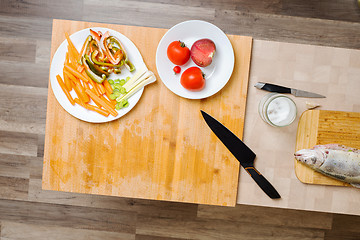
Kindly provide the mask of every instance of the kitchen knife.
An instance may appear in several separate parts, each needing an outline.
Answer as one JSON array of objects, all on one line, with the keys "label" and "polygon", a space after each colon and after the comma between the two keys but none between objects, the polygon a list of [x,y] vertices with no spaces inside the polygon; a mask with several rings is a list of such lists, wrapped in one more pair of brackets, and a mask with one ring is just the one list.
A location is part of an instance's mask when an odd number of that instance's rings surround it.
[{"label": "kitchen knife", "polygon": [[256,156],[254,152],[242,142],[239,138],[223,125],[205,112],[201,110],[202,115],[207,124],[214,133],[228,149],[240,163],[241,165],[247,172],[255,181],[258,185],[270,198],[275,199],[280,198],[279,194],[276,190],[254,166],[254,160]]},{"label": "kitchen knife", "polygon": [[325,96],[318,94],[305,91],[292,88],[285,87],[273,84],[267,83],[259,82],[254,85],[254,86],[259,89],[264,90],[271,92],[284,93],[288,93],[298,97],[317,98],[326,98]]}]

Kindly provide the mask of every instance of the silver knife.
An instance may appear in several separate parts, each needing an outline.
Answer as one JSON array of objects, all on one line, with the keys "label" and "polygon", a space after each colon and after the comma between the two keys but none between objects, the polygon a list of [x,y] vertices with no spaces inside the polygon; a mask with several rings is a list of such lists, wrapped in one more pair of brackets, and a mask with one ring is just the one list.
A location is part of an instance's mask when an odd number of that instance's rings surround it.
[{"label": "silver knife", "polygon": [[254,85],[254,86],[259,89],[264,90],[271,92],[284,93],[288,93],[293,95],[297,97],[318,98],[326,98],[325,96],[315,93],[305,91],[286,87],[268,83],[259,82]]}]

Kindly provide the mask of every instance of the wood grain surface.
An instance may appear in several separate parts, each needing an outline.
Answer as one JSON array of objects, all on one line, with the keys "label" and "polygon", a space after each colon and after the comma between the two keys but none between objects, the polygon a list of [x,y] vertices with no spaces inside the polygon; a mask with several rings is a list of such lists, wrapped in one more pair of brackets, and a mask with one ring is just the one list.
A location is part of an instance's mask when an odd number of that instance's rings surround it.
[{"label": "wood grain surface", "polygon": [[160,79],[156,71],[155,58],[157,46],[166,30],[162,29],[58,20],[53,21],[52,56],[63,40],[65,31],[71,34],[84,28],[100,26],[116,30],[131,39],[138,48],[148,68],[156,74],[158,81],[146,88],[139,102],[128,114],[115,121],[103,124],[86,123],[71,116],[57,103],[51,88],[49,88],[45,142],[43,181],[43,189],[50,190],[129,197],[197,203],[216,205],[235,206],[236,202],[239,167],[238,161],[229,155],[228,151],[212,133],[204,121],[200,113],[201,109],[211,114],[241,138],[243,130],[251,53],[252,37],[228,35],[233,47],[236,61],[232,75],[226,86],[218,93],[208,98],[200,100],[192,100],[181,98],[167,89]]},{"label": "wood grain surface", "polygon": [[[296,150],[311,148],[316,145],[333,144],[335,143],[358,149],[360,148],[360,112],[354,112],[330,111],[322,110],[310,110],[303,113],[299,121],[296,142]],[[304,183],[313,184],[344,186],[351,186],[350,184],[331,178],[313,170],[305,165],[295,160],[295,172],[298,179]]]},{"label": "wood grain surface", "polygon": [[[42,177],[48,85],[52,28],[53,18],[150,27],[166,29],[184,20],[197,19],[208,21],[220,27],[228,34],[253,36],[255,40],[265,40],[360,49],[360,10],[354,0],[265,0],[187,0],[183,1],[161,0],[109,1],[107,7],[101,7],[99,1],[81,0],[76,1],[66,0],[61,1],[53,0],[0,0],[0,45],[9,46],[15,42],[17,47],[22,43],[30,47],[28,51],[19,52],[16,48],[10,51],[1,46],[0,75],[0,239],[12,240],[35,239],[39,240],[120,239],[153,240],[208,239],[277,239],[295,240],[299,239],[358,240],[360,233],[360,216],[244,205],[239,203],[233,208],[127,198],[42,190]],[[302,193],[296,194],[297,188],[288,194],[303,197]],[[315,192],[309,192],[305,197],[312,197]],[[333,197],[341,199],[341,195],[336,193]],[[351,208],[358,208],[359,204],[353,204]],[[323,205],[320,199],[316,204]]]}]

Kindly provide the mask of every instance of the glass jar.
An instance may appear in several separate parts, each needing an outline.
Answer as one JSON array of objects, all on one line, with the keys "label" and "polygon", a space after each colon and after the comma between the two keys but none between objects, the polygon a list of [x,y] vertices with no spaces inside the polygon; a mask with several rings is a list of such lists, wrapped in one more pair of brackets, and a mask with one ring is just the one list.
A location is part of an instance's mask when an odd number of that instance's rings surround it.
[{"label": "glass jar", "polygon": [[258,109],[260,115],[263,120],[270,125],[276,127],[282,127],[290,125],[295,119],[297,114],[297,110],[295,102],[290,98],[285,95],[276,93],[269,93],[262,98],[259,104]]}]

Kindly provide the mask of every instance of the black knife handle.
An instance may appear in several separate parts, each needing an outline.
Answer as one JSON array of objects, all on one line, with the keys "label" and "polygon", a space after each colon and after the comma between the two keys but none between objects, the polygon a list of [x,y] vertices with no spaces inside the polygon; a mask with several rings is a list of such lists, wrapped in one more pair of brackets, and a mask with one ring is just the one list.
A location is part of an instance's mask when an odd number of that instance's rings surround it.
[{"label": "black knife handle", "polygon": [[270,198],[274,199],[281,198],[281,197],[274,187],[272,186],[270,182],[268,182],[264,176],[254,167],[252,166],[248,166],[250,167],[244,167],[247,172],[255,181],[258,185]]},{"label": "black knife handle", "polygon": [[290,88],[276,85],[275,84],[265,83],[261,89],[264,90],[271,92],[282,93],[291,93],[291,89]]}]

